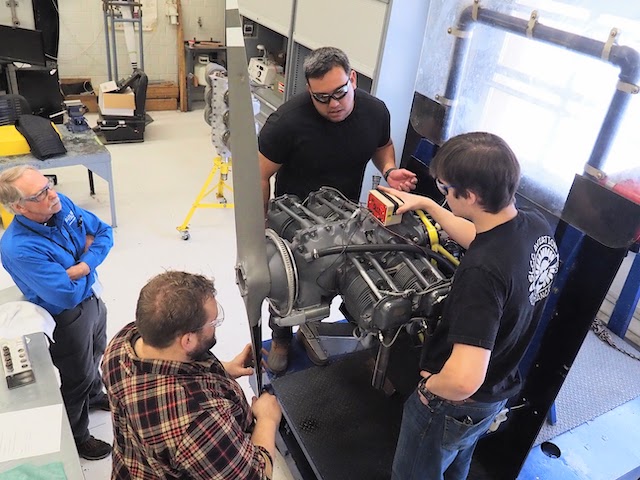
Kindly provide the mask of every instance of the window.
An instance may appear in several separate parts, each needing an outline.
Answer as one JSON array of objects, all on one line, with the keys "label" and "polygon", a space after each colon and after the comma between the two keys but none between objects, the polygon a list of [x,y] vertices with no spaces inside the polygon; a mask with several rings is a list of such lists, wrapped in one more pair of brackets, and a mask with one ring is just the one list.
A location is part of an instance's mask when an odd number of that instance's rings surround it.
[{"label": "window", "polygon": [[[581,173],[590,156],[618,83],[619,68],[607,62],[560,47],[479,23],[472,26],[473,34],[461,77],[460,87],[449,135],[478,130],[490,131],[504,137],[517,154],[523,169],[523,187],[536,191],[529,193],[553,212],[560,213],[575,173]],[[605,42],[614,26],[620,30],[617,43],[640,51],[640,7],[634,2],[573,2],[524,0],[511,2],[483,1],[479,6],[527,21],[532,11],[537,10],[540,24],[577,35]],[[445,29],[456,25],[461,11],[473,3],[433,1],[416,90],[432,99],[444,93],[449,72],[454,39]],[[627,107],[601,168],[611,177],[621,179],[633,168],[640,168],[638,153],[638,126],[640,122],[640,95],[629,95]]]}]

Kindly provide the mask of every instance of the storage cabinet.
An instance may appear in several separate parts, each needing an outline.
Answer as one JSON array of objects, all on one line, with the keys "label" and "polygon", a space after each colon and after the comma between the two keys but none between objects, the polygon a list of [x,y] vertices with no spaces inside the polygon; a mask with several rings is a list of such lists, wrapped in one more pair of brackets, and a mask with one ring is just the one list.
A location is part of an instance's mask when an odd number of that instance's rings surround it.
[{"label": "storage cabinet", "polygon": [[293,38],[295,42],[311,49],[329,45],[342,49],[348,54],[352,66],[358,73],[373,79],[385,27],[385,19],[388,1],[376,0],[325,0],[321,2],[301,0],[297,2],[296,16],[293,31]]},{"label": "storage cabinet", "polygon": [[289,37],[292,23],[292,17],[295,0],[271,0],[267,1],[261,0],[238,0],[238,5],[240,13],[243,17],[248,18],[265,27],[285,37]]},{"label": "storage cabinet", "polygon": [[[286,59],[288,47],[288,36],[280,33],[258,23],[247,17],[243,17],[243,24],[245,35],[245,46],[247,54],[247,62],[250,62],[252,57],[263,57],[264,51],[258,50],[258,45],[264,47],[269,57],[269,58],[286,68]],[[282,104],[286,98],[286,81],[284,72],[276,75],[274,84],[270,86],[255,85],[253,92],[260,101],[261,105],[261,110],[257,117],[258,123],[263,126],[265,119]]]},{"label": "storage cabinet", "polygon": [[342,49],[348,54],[352,67],[358,74],[358,87],[370,92],[383,37],[388,0],[327,0],[321,3],[301,0],[273,0],[266,2],[259,0],[239,0],[239,9],[244,21],[245,44],[249,62],[251,57],[261,56],[262,52],[257,49],[258,44],[264,46],[270,55],[285,55],[283,80],[279,89],[278,82],[272,88],[260,87],[253,91],[261,103],[261,111],[257,121],[262,125],[268,116],[285,101],[306,88],[303,67],[304,58],[314,49],[323,46],[334,46]]}]

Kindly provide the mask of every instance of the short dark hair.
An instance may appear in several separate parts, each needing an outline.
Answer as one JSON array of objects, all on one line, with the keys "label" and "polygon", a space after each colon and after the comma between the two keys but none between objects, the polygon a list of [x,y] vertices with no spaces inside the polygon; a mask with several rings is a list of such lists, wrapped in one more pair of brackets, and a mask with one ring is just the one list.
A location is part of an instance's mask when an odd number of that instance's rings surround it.
[{"label": "short dark hair", "polygon": [[200,330],[207,320],[207,315],[204,307],[207,300],[215,297],[216,293],[213,280],[201,275],[194,274],[178,271],[167,271],[152,278],[142,289],[137,303],[135,324],[144,342],[156,348],[167,348],[179,335]]},{"label": "short dark hair", "polygon": [[311,52],[305,59],[303,65],[305,77],[307,81],[311,78],[314,79],[321,78],[329,72],[334,67],[338,66],[344,69],[345,73],[350,74],[351,69],[347,55],[340,49],[333,47],[321,47]]},{"label": "short dark hair", "polygon": [[497,213],[512,203],[520,181],[520,165],[514,153],[505,141],[497,135],[484,132],[472,132],[458,135],[445,142],[440,148],[434,157],[430,165],[430,174],[435,178],[444,179],[454,187],[454,194],[457,198],[461,196],[467,199],[469,191],[477,195],[484,210],[489,213]]}]

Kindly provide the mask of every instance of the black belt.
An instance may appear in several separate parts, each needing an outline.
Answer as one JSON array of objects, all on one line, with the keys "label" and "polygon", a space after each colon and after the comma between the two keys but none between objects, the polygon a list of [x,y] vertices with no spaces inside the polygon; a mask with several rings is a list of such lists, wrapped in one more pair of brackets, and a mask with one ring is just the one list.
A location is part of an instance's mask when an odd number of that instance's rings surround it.
[{"label": "black belt", "polygon": [[471,398],[467,398],[459,401],[447,400],[446,401],[453,405],[458,406],[466,404],[475,403],[477,401]]},{"label": "black belt", "polygon": [[95,294],[92,293],[92,294],[79,303],[79,304],[72,308],[64,310],[56,315],[52,315],[54,319],[54,320],[58,318],[60,316],[76,310],[82,306],[84,304],[96,298]]},{"label": "black belt", "polygon": [[95,294],[91,294],[91,295],[83,300],[79,305],[91,300],[95,299],[96,298]]}]

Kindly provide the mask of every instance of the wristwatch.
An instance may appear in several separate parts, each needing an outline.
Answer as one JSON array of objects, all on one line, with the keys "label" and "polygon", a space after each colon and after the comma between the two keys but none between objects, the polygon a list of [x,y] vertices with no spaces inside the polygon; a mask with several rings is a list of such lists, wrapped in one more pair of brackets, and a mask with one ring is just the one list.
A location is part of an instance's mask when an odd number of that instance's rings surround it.
[{"label": "wristwatch", "polygon": [[430,376],[425,378],[424,378],[419,382],[418,386],[418,390],[421,395],[426,399],[428,403],[441,397],[439,397],[431,392],[426,388],[426,384]]},{"label": "wristwatch", "polygon": [[388,169],[383,173],[383,177],[386,182],[388,179],[389,174],[393,171],[399,169],[396,167],[392,167]]}]

